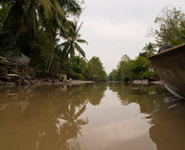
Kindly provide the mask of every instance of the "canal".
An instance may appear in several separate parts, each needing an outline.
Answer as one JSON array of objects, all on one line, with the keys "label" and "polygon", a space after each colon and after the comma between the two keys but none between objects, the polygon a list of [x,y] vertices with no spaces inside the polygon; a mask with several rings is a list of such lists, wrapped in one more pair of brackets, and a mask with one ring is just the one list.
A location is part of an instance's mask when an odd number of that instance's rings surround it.
[{"label": "canal", "polygon": [[111,83],[113,84],[96,84],[69,86],[53,86],[29,88],[18,88],[0,89],[0,150],[124,150],[185,150],[185,102],[173,98],[161,85],[151,86],[135,86]]}]

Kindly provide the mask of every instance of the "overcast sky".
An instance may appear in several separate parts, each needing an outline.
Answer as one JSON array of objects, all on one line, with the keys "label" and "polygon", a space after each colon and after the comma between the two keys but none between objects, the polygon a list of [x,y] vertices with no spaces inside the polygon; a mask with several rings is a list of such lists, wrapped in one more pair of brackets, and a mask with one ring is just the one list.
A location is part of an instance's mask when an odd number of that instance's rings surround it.
[{"label": "overcast sky", "polygon": [[131,58],[135,58],[145,45],[145,43],[148,43],[149,41],[153,42],[154,38],[146,36],[148,31],[154,24],[153,22],[156,16],[158,16],[161,10],[165,7],[173,8],[174,7],[178,8],[181,7],[183,11],[185,7],[185,0],[85,0],[85,4],[83,6],[84,10],[81,16],[80,21],[84,22],[81,30],[82,38],[88,41],[89,45],[81,45],[85,51],[87,59],[89,59],[93,56],[98,56],[102,62],[106,72],[109,73],[116,68],[118,63],[123,55],[127,54]]}]

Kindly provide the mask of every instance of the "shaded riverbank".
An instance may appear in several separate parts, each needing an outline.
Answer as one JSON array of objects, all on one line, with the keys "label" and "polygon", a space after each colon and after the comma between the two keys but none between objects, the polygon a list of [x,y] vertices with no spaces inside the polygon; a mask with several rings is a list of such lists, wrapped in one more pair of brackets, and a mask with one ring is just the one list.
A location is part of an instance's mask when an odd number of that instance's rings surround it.
[{"label": "shaded riverbank", "polygon": [[25,86],[33,86],[52,85],[74,85],[79,84],[94,83],[94,81],[90,81],[72,80],[64,80],[62,76],[63,75],[56,75],[53,77],[46,75],[48,74],[43,73],[39,73],[39,75],[35,73],[34,69],[28,66],[20,66],[8,60],[4,57],[0,57],[0,86],[3,87]]}]

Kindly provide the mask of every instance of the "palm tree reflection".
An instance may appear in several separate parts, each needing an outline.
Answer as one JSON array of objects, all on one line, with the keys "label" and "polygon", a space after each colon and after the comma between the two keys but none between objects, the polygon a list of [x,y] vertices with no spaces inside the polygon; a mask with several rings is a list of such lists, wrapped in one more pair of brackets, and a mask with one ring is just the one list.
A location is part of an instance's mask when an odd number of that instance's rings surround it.
[{"label": "palm tree reflection", "polygon": [[67,141],[69,139],[73,138],[77,138],[78,134],[82,136],[82,133],[80,131],[82,125],[84,125],[88,124],[88,118],[84,119],[79,118],[86,109],[86,105],[85,103],[76,113],[76,109],[75,105],[69,105],[71,106],[67,107],[67,111],[62,114],[60,118],[57,118],[56,126],[58,135],[62,135],[61,136],[58,140],[57,143],[63,143]]},{"label": "palm tree reflection", "polygon": [[[80,149],[80,145],[77,140],[78,135],[82,136],[82,134],[80,131],[82,125],[84,125],[88,124],[88,118],[80,118],[81,115],[85,112],[87,103],[85,99],[83,101],[81,96],[78,96],[79,89],[73,91],[62,93],[62,95],[63,103],[60,103],[58,107],[54,104],[54,109],[56,108],[58,109],[54,111],[55,115],[54,120],[51,122],[55,123],[51,125],[45,133],[44,131],[38,143],[37,149],[40,150],[78,150]],[[54,99],[53,99],[49,101],[54,102]],[[50,105],[48,106],[52,106],[52,105],[50,102]]]},{"label": "palm tree reflection", "polygon": [[[82,126],[88,124],[88,118],[80,118],[85,111],[88,100],[82,93],[83,88],[79,87],[73,88],[68,91],[64,91],[59,88],[51,87],[46,88],[40,88],[32,89],[29,95],[27,92],[27,97],[26,101],[22,97],[26,91],[21,92],[14,98],[12,103],[5,104],[1,104],[3,109],[0,110],[0,145],[6,147],[6,150],[56,150],[80,150],[80,145],[77,139],[78,135],[83,135],[80,131]],[[20,104],[27,102],[28,100],[28,106],[27,104],[24,110]]]},{"label": "palm tree reflection", "polygon": [[70,105],[66,111],[62,113],[60,117],[56,118],[55,121],[53,128],[50,127],[48,131],[45,132],[41,138],[39,142],[39,146],[36,148],[39,150],[51,150],[49,149],[58,150],[73,150],[80,149],[80,146],[78,142],[74,140],[76,140],[78,136],[79,135],[83,136],[82,135],[80,131],[82,125],[86,125],[88,123],[88,119],[83,119],[79,118],[84,111],[85,111],[86,105],[83,105],[76,113],[76,108],[74,105]]}]

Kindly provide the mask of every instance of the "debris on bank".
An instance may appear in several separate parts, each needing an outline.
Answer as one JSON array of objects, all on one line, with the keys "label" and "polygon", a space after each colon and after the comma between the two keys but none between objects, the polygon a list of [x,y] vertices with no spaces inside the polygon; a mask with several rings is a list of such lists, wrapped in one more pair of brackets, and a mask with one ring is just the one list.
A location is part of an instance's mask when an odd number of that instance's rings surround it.
[{"label": "debris on bank", "polygon": [[36,85],[40,83],[34,79],[34,74],[33,69],[27,66],[19,66],[19,65],[8,60],[4,57],[0,57],[0,85],[3,86],[7,86],[24,85],[32,84]]},{"label": "debris on bank", "polygon": [[67,76],[64,74],[55,75],[55,77],[50,77],[45,73],[41,72],[36,74],[33,68],[32,68],[27,65],[19,65],[16,63],[9,60],[6,59],[8,58],[2,57],[0,55],[0,87],[5,87],[22,86],[33,85],[37,86],[42,85],[61,85],[65,84],[69,85],[80,84],[90,83],[94,83],[93,81],[89,81],[73,80],[72,79],[68,80],[67,81]]}]

